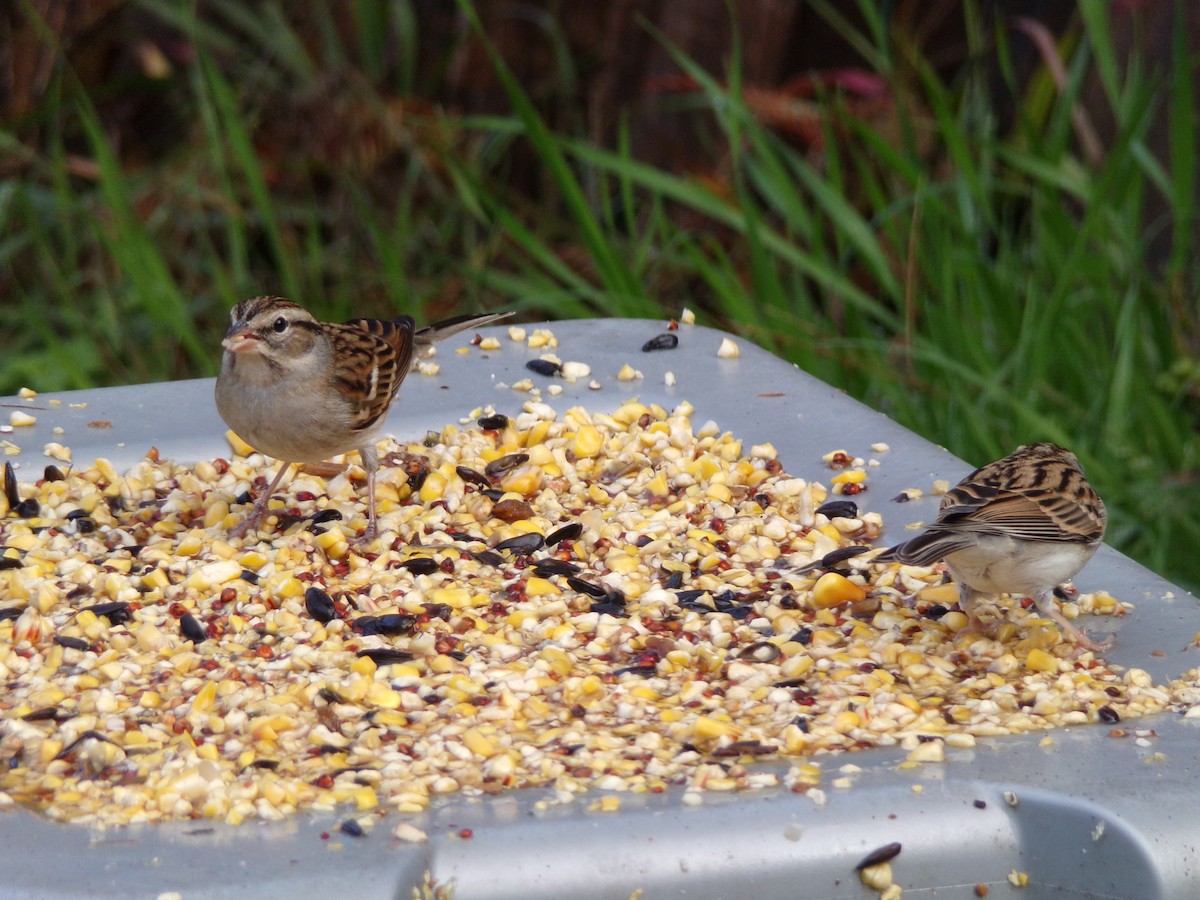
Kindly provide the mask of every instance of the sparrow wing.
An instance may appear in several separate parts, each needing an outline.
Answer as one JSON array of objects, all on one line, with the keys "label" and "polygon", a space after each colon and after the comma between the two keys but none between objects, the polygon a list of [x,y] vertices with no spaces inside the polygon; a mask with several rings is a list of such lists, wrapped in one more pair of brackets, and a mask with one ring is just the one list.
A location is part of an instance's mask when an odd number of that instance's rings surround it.
[{"label": "sparrow wing", "polygon": [[392,320],[362,318],[331,326],[335,348],[333,380],[336,389],[352,403],[354,422],[352,428],[360,431],[370,428],[385,415],[400,385],[410,369],[413,356],[415,323],[411,317],[402,316]]}]

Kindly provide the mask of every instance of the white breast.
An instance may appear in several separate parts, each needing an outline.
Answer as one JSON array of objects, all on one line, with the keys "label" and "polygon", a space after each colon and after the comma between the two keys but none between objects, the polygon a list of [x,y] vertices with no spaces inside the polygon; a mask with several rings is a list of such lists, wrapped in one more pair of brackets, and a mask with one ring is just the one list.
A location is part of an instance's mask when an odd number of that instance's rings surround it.
[{"label": "white breast", "polygon": [[956,580],[983,594],[1007,593],[1021,595],[1035,595],[1069,580],[1078,573],[1095,552],[1098,544],[1023,541],[1001,536],[981,535],[975,546],[948,555],[945,562]]}]

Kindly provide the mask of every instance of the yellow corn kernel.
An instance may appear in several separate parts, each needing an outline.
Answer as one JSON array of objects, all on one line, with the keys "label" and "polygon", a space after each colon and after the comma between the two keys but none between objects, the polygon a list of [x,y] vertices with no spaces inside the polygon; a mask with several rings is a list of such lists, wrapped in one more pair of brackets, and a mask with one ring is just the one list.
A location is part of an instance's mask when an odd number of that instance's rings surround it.
[{"label": "yellow corn kernel", "polygon": [[268,561],[267,557],[257,551],[250,551],[241,555],[238,560],[240,565],[245,569],[252,570],[256,570],[266,565]]},{"label": "yellow corn kernel", "polygon": [[551,423],[544,420],[535,423],[524,435],[522,443],[524,447],[531,448],[544,442],[548,434]]},{"label": "yellow corn kernel", "polygon": [[315,543],[331,557],[339,558],[345,555],[348,550],[347,540],[340,528],[334,526],[329,528],[324,532],[316,536]]},{"label": "yellow corn kernel", "polygon": [[1042,649],[1036,647],[1030,650],[1025,662],[1026,668],[1032,671],[1043,672],[1057,672],[1059,667],[1059,661],[1056,657]]},{"label": "yellow corn kernel", "polygon": [[255,452],[253,448],[243,440],[232,430],[227,430],[225,436],[235,456],[247,457]]},{"label": "yellow corn kernel", "polygon": [[846,710],[836,716],[832,724],[833,730],[841,734],[845,734],[852,730],[861,726],[861,718],[857,712]]},{"label": "yellow corn kernel", "polygon": [[368,702],[385,709],[398,709],[401,704],[401,697],[399,693],[386,685],[378,682],[373,682],[367,693],[366,698]]},{"label": "yellow corn kernel", "polygon": [[629,692],[631,696],[650,701],[656,701],[662,699],[661,694],[644,685],[638,685]]},{"label": "yellow corn kernel", "polygon": [[732,499],[732,494],[731,490],[727,485],[719,483],[711,483],[706,490],[706,495],[711,499],[720,502],[729,503]]},{"label": "yellow corn kernel", "polygon": [[533,611],[525,609],[520,609],[510,612],[505,618],[505,623],[514,628],[519,628],[528,620],[536,620],[537,616]]},{"label": "yellow corn kernel", "polygon": [[700,716],[695,720],[693,736],[696,740],[709,740],[725,736],[732,736],[737,734],[737,730],[732,723],[723,721],[707,716]]},{"label": "yellow corn kernel", "polygon": [[186,536],[179,541],[175,548],[176,555],[181,556],[193,556],[198,553],[203,549],[203,543],[200,537],[194,533]]},{"label": "yellow corn kernel", "polygon": [[678,708],[667,708],[660,711],[660,719],[665,723],[673,723],[682,720],[686,714],[686,711]]},{"label": "yellow corn kernel", "polygon": [[549,665],[550,670],[561,677],[569,675],[573,669],[573,663],[567,653],[558,647],[548,646],[542,650],[540,656]]},{"label": "yellow corn kernel", "polygon": [[627,426],[639,421],[642,416],[650,414],[651,410],[645,405],[637,401],[631,401],[624,404],[612,414],[612,418],[622,425]]},{"label": "yellow corn kernel", "polygon": [[358,675],[370,676],[374,675],[378,665],[368,656],[357,657],[350,665],[350,670]]},{"label": "yellow corn kernel", "polygon": [[427,476],[418,493],[419,498],[422,502],[429,503],[441,499],[444,494],[446,486],[446,478],[438,472],[432,471]]},{"label": "yellow corn kernel", "polygon": [[814,608],[821,609],[827,609],[864,599],[867,591],[861,586],[850,581],[843,576],[835,572],[826,572],[815,584],[811,593],[811,603]]},{"label": "yellow corn kernel", "polygon": [[1030,627],[1026,640],[1029,646],[1040,649],[1047,649],[1054,646],[1060,641],[1061,637],[1057,629],[1047,620],[1040,620]]},{"label": "yellow corn kernel", "polygon": [[538,467],[530,465],[524,465],[510,473],[502,479],[500,486],[502,490],[519,494],[525,496],[533,495],[540,489],[542,480],[542,472]]},{"label": "yellow corn kernel", "polygon": [[959,597],[959,591],[958,586],[951,582],[925,587],[918,591],[916,596],[926,602],[950,605],[957,601]]},{"label": "yellow corn kernel", "polygon": [[431,603],[445,604],[457,609],[465,608],[470,604],[471,594],[467,588],[459,587],[438,587],[430,590],[426,596]]},{"label": "yellow corn kernel", "polygon": [[193,701],[191,709],[193,713],[198,712],[205,712],[213,708],[215,700],[217,688],[217,683],[209,680],[200,690],[196,695]]},{"label": "yellow corn kernel", "polygon": [[844,470],[835,475],[831,479],[831,484],[860,484],[866,481],[867,473],[863,470],[855,470]]},{"label": "yellow corn kernel", "polygon": [[559,588],[549,580],[535,576],[532,576],[527,579],[525,587],[527,597],[533,597],[560,594]]},{"label": "yellow corn kernel", "polygon": [[406,727],[408,723],[408,719],[406,715],[393,709],[382,709],[375,714],[372,720],[373,725],[377,725],[401,728]]},{"label": "yellow corn kernel", "polygon": [[221,523],[229,513],[229,508],[227,503],[223,500],[218,498],[205,510],[204,523],[204,528],[212,527]]},{"label": "yellow corn kernel", "polygon": [[571,445],[571,453],[577,458],[592,458],[598,454],[603,444],[603,440],[599,431],[593,425],[585,424],[579,428]]},{"label": "yellow corn kernel", "polygon": [[157,568],[142,576],[141,581],[142,587],[148,590],[166,588],[169,584],[169,580],[164,569]]},{"label": "yellow corn kernel", "polygon": [[465,746],[475,754],[485,758],[492,757],[497,751],[496,745],[477,728],[472,728],[463,733],[462,739]]},{"label": "yellow corn kernel", "polygon": [[196,755],[201,758],[212,761],[218,760],[220,755],[219,748],[215,743],[209,742],[199,745],[196,749]]},{"label": "yellow corn kernel", "polygon": [[664,473],[660,472],[646,485],[645,492],[653,497],[664,498],[668,496],[670,492],[669,486]]},{"label": "yellow corn kernel", "polygon": [[235,560],[217,560],[212,562],[205,563],[188,575],[183,583],[184,587],[203,591],[222,585],[238,578],[241,573],[241,566]]},{"label": "yellow corn kernel", "polygon": [[306,590],[303,583],[293,576],[284,576],[277,585],[272,592],[274,596],[284,599],[303,596]]},{"label": "yellow corn kernel", "polygon": [[970,623],[969,617],[964,613],[957,611],[950,611],[940,618],[940,623],[950,630],[956,632],[961,631],[966,628]]}]

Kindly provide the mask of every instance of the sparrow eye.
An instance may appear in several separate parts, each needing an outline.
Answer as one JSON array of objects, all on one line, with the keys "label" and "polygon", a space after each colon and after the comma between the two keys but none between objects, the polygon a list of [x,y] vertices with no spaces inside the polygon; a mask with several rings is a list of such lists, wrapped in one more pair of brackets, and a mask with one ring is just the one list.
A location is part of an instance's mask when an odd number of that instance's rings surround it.
[{"label": "sparrow eye", "polygon": [[282,317],[277,318],[273,324],[273,328],[276,333],[281,333],[286,330],[288,323],[286,318],[281,316]]}]

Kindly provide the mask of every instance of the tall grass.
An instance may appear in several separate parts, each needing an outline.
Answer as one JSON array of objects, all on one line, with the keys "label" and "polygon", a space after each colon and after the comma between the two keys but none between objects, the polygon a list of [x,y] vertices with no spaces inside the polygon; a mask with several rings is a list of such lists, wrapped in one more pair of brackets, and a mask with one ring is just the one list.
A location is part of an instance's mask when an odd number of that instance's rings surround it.
[{"label": "tall grass", "polygon": [[[172,83],[192,133],[167,159],[135,170],[121,165],[89,92],[64,68],[38,111],[44,138],[36,149],[0,133],[6,148],[26,157],[20,174],[0,181],[0,270],[14,301],[0,306],[0,392],[27,382],[47,389],[212,373],[226,309],[243,296],[272,290],[296,296],[330,318],[402,310],[431,315],[487,304],[553,317],[608,315],[667,317],[689,304],[714,324],[742,333],[976,463],[1032,440],[1051,439],[1074,448],[1114,513],[1109,542],[1185,584],[1200,585],[1200,558],[1179,551],[1200,536],[1196,517],[1200,368],[1189,360],[1200,274],[1194,248],[1197,135],[1193,72],[1183,27],[1165,66],[1119,58],[1104,3],[1081,2],[1077,29],[1063,41],[1066,83],[1016,78],[1008,52],[1014,34],[966,4],[972,62],[949,84],[937,76],[912,36],[897,31],[871,0],[856,2],[864,29],[851,27],[840,4],[812,3],[894,90],[887,117],[872,118],[836,89],[819,98],[824,148],[818,155],[768,128],[741,80],[736,46],[725,72],[706,72],[658,35],[692,83],[700,139],[728,150],[726,166],[705,179],[663,171],[633,157],[626,129],[610,149],[554,129],[486,36],[469,1],[459,2],[511,102],[509,115],[454,119],[419,102],[411,60],[421,35],[408,2],[352,4],[353,28],[336,27],[319,8],[306,41],[281,4],[213,0],[202,20],[187,2],[144,5],[194,42],[200,61]],[[1078,133],[1081,92],[1092,70],[1098,71],[1115,130],[1095,159]],[[542,194],[535,201],[511,189],[508,175],[518,153],[532,153],[542,166]],[[1010,127],[997,122],[983,59],[993,59],[1018,114]],[[1155,159],[1146,139],[1153,121],[1169,116],[1169,159]],[[1164,228],[1174,236],[1165,256],[1153,257],[1151,239]],[[304,98],[322,98],[330,120],[307,118]],[[1161,199],[1165,219],[1146,223],[1150,200]],[[291,145],[313,146],[320,152],[297,157]],[[563,79],[574,77],[564,50]]]}]

